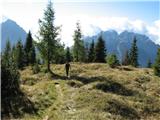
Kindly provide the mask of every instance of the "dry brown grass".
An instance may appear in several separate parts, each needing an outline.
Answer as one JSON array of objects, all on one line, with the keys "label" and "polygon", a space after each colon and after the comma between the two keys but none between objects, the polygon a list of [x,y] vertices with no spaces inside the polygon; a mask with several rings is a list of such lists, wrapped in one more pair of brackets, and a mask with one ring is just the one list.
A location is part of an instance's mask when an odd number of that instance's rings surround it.
[{"label": "dry brown grass", "polygon": [[93,63],[89,64],[79,63],[71,63],[71,79],[66,79],[65,74],[64,65],[52,65],[52,70],[57,76],[53,76],[42,71],[45,67],[41,66],[41,72],[37,74],[33,74],[31,68],[29,67],[22,71],[21,72],[21,87],[23,91],[27,94],[28,98],[34,102],[38,110],[38,113],[34,115],[24,115],[24,119],[39,119],[48,118],[48,120],[68,120],[72,119],[81,120],[128,120],[136,119],[155,120],[160,120],[160,78],[153,75],[153,69],[141,68],[136,68],[129,66],[122,66],[112,69],[106,64]]}]

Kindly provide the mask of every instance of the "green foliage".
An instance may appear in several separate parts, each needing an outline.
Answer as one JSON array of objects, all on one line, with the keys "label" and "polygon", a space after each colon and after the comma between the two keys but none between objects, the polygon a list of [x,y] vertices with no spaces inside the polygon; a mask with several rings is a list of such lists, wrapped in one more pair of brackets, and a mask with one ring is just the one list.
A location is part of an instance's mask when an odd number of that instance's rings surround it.
[{"label": "green foliage", "polygon": [[24,60],[25,62],[24,50],[21,40],[19,40],[16,46],[15,53],[15,61],[18,68],[21,69],[24,67],[25,63]]},{"label": "green foliage", "polygon": [[95,47],[95,62],[100,62],[104,63],[105,61],[106,53],[105,42],[102,38],[102,36],[100,36],[97,43]]},{"label": "green foliage", "polygon": [[124,65],[129,65],[130,64],[130,60],[128,50],[127,50],[124,56],[122,63]]},{"label": "green foliage", "polygon": [[54,63],[61,64],[65,63],[65,52],[64,45],[59,45],[61,44],[57,45],[56,50],[55,48],[56,51],[54,59],[52,59],[53,64]]},{"label": "green foliage", "polygon": [[36,62],[36,58],[35,47],[34,47],[32,35],[30,31],[29,32],[26,39],[25,48],[24,46],[25,54],[25,59],[26,65],[32,64],[32,65]]},{"label": "green foliage", "polygon": [[66,58],[65,58],[67,62],[71,62],[72,57],[70,52],[70,48],[68,46],[66,49],[66,56],[65,54]]},{"label": "green foliage", "polygon": [[74,32],[73,41],[74,39],[73,53],[74,61],[77,62],[84,62],[86,60],[85,56],[86,58],[84,43],[82,40],[82,35],[80,25],[77,21],[76,26],[76,30]]},{"label": "green foliage", "polygon": [[13,58],[11,54],[10,42],[9,41],[6,43],[6,47],[3,54],[2,53],[1,66],[1,85],[2,95],[2,99],[7,97],[9,95],[15,95],[17,91],[19,88],[19,73],[17,69],[16,64],[14,62]]},{"label": "green foliage", "polygon": [[1,80],[2,98],[7,97],[7,95],[16,94],[16,93],[19,88],[19,73],[15,64],[11,59],[10,62],[10,63],[5,64],[6,61],[2,58],[1,69],[2,70],[1,73],[2,73]]},{"label": "green foliage", "polygon": [[34,45],[31,49],[30,53],[29,54],[30,62],[32,66],[36,61],[36,54]]},{"label": "green foliage", "polygon": [[88,55],[88,62],[94,62],[95,58],[95,49],[94,40],[92,40],[92,44],[91,42]]},{"label": "green foliage", "polygon": [[119,62],[115,54],[110,54],[112,55],[108,55],[107,58],[107,63],[108,63],[110,67],[114,68],[115,67],[120,64],[119,63]]},{"label": "green foliage", "polygon": [[38,64],[36,63],[35,63],[32,69],[33,70],[33,74],[36,74],[40,72],[40,68]]},{"label": "green foliage", "polygon": [[[33,103],[21,92],[20,85],[20,75],[15,62],[14,58],[12,54],[14,52],[10,51],[12,52],[8,52],[9,53],[8,55],[9,59],[7,60],[6,61],[6,57],[2,55],[1,64],[1,115],[2,119],[10,119],[10,117],[12,118],[16,118],[22,115],[22,113],[34,113],[35,111],[34,106],[33,108]],[[6,54],[6,51],[4,51],[5,52]]]},{"label": "green foliage", "polygon": [[38,40],[39,38],[39,43],[37,45],[39,46],[37,46],[41,55],[43,60],[45,61],[47,66],[47,70],[50,71],[50,64],[52,59],[55,59],[56,55],[58,49],[57,48],[60,44],[59,39],[57,39],[58,35],[59,35],[59,31],[60,29],[54,25],[54,18],[55,20],[54,11],[52,6],[52,2],[50,1],[47,6],[47,8],[44,13],[44,17],[43,20],[39,20],[39,25],[40,29],[39,30],[39,35]]},{"label": "green foliage", "polygon": [[84,45],[84,41],[80,41],[79,55],[79,58],[80,62],[86,62],[86,57],[87,59],[86,54],[86,49]]},{"label": "green foliage", "polygon": [[136,44],[137,42],[136,38],[134,36],[134,38],[131,49],[130,50],[130,56],[129,54],[130,60],[130,64],[135,67],[139,66],[138,65],[138,48]]},{"label": "green foliage", "polygon": [[156,59],[153,67],[154,69],[154,73],[155,75],[160,77],[160,47],[158,50]]},{"label": "green foliage", "polygon": [[9,65],[8,64],[11,62],[9,62],[11,55],[11,47],[10,42],[11,41],[7,40],[5,50],[4,48],[3,57],[4,62],[3,60],[4,64],[6,64],[8,67]]}]

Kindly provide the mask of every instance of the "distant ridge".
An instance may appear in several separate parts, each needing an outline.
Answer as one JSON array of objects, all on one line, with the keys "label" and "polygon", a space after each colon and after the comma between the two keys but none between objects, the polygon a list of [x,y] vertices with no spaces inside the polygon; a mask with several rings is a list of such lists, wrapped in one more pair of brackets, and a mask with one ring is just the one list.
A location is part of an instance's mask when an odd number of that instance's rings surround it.
[{"label": "distant ridge", "polygon": [[157,53],[157,50],[160,46],[156,44],[150,39],[145,35],[132,32],[127,31],[123,31],[123,32],[119,34],[114,30],[106,30],[108,31],[104,31],[94,36],[89,37],[89,36],[84,37],[85,44],[86,43],[90,43],[93,39],[96,42],[101,33],[102,34],[102,38],[104,39],[106,43],[107,51],[109,54],[114,53],[118,56],[118,57],[121,62],[126,50],[129,50],[133,41],[134,36],[135,36],[137,40],[138,50],[139,55],[138,59],[140,66],[144,67],[147,66],[147,62],[149,58],[153,64],[154,61]]},{"label": "distant ridge", "polygon": [[3,51],[5,47],[6,42],[9,38],[9,40],[12,46],[13,45],[20,39],[22,40],[22,43],[24,43],[26,38],[27,33],[26,32],[23,28],[19,26],[16,22],[10,19],[8,19],[6,20],[0,24],[1,26],[1,50]]}]

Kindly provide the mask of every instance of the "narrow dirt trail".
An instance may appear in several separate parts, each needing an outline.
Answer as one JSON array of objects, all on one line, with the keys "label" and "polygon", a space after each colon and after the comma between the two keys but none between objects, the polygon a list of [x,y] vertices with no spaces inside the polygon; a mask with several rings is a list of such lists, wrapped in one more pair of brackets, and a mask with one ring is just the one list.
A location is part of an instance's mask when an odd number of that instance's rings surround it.
[{"label": "narrow dirt trail", "polygon": [[64,116],[65,120],[73,120],[77,119],[77,112],[78,112],[76,108],[76,103],[74,99],[74,98],[76,94],[76,88],[71,88],[67,91],[68,93],[67,97],[66,95],[66,100],[64,102],[64,109],[65,107],[64,112],[65,110],[64,114],[65,112]]},{"label": "narrow dirt trail", "polygon": [[[70,87],[65,84],[66,85],[62,85],[58,82],[56,82],[55,85],[56,90],[57,94],[58,108],[56,111],[61,117],[58,119],[63,120],[77,120],[78,118],[77,119],[78,110],[76,108],[76,101],[74,100],[74,96],[75,98],[77,88]],[[42,119],[45,120],[52,120],[52,118],[47,115]],[[65,91],[63,90],[65,87]]]},{"label": "narrow dirt trail", "polygon": [[[61,105],[60,104],[59,113],[61,114],[62,118],[62,120],[75,120],[77,116],[76,113],[77,115],[77,110],[75,106],[76,106],[76,102],[75,102],[74,98],[76,94],[76,88],[70,87],[65,84],[64,86],[60,85],[61,84],[56,84],[55,86],[57,90],[58,98],[59,101]],[[61,90],[63,89],[62,87],[66,88],[65,89],[65,91]]]},{"label": "narrow dirt trail", "polygon": [[[64,97],[60,83],[56,82],[55,85],[57,95],[57,99],[59,106],[57,110],[55,111],[59,114],[60,113],[61,115],[61,109],[63,105],[64,100],[63,102],[64,98]],[[52,118],[48,115],[47,115],[41,120],[52,120]],[[52,110],[52,106],[50,106],[48,111],[51,111]]]},{"label": "narrow dirt trail", "polygon": [[63,97],[64,97],[61,86],[59,85],[61,84],[57,84],[55,85],[58,96],[57,100],[58,99],[62,104],[63,102]]}]

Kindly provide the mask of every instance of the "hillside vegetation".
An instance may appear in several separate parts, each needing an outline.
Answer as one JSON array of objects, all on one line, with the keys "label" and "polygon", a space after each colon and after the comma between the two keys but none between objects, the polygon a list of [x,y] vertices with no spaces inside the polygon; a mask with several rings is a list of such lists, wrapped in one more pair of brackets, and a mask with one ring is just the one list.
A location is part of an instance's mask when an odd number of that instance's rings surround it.
[{"label": "hillside vegetation", "polygon": [[[30,114],[22,113],[22,115],[16,117],[26,120],[91,120],[130,120],[134,119],[155,120],[160,120],[160,78],[155,76],[152,69],[142,68],[136,68],[128,66],[123,66],[112,69],[106,64],[100,64],[96,63],[92,64],[72,63],[71,66],[71,76],[68,80],[65,75],[64,65],[51,65],[51,70],[54,71],[54,74],[45,73],[45,68],[41,65],[41,71],[37,74],[33,74],[31,67],[26,67],[24,70],[20,71],[21,75],[21,88],[23,92],[31,102],[34,109],[34,113],[29,107]],[[17,111],[21,112],[22,108]]]}]

